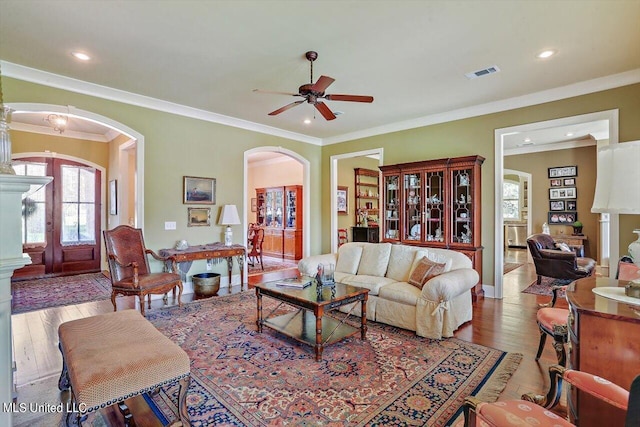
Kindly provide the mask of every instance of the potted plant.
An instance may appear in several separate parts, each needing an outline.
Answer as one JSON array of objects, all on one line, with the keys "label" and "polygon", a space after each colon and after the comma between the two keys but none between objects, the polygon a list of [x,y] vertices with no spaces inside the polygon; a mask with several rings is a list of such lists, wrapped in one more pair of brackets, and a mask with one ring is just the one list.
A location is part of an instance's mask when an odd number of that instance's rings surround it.
[{"label": "potted plant", "polygon": [[583,235],[582,231],[583,227],[583,225],[580,221],[576,221],[572,224],[573,230],[573,235],[577,236],[581,236]]}]

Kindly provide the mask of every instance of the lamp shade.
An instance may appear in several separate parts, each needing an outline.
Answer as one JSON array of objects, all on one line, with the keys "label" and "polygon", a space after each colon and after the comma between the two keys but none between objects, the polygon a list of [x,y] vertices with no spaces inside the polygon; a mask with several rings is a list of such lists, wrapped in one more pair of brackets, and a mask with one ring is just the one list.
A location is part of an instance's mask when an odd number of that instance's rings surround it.
[{"label": "lamp shade", "polygon": [[594,200],[591,211],[597,213],[640,214],[640,141],[635,141],[611,145],[598,150],[598,170]]},{"label": "lamp shade", "polygon": [[224,205],[222,211],[221,216],[220,214],[219,224],[224,225],[236,225],[241,224],[237,209],[235,205]]}]

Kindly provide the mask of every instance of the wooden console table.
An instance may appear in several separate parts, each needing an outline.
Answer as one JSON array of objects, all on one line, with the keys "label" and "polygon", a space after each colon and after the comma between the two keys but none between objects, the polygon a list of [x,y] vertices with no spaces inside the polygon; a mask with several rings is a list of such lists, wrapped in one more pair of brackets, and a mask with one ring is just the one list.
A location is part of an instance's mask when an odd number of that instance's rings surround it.
[{"label": "wooden console table", "polygon": [[[597,287],[624,287],[627,281],[592,276],[574,281],[568,286],[566,294],[570,308],[569,323],[570,347],[570,368],[580,370],[608,379],[629,391],[632,380],[640,373],[640,305],[632,305],[597,295],[591,290]],[[571,387],[568,400],[568,411],[571,421],[582,426],[624,426],[625,412],[577,390]]]},{"label": "wooden console table", "polygon": [[231,288],[233,261],[235,255],[240,270],[241,284],[244,284],[244,263],[246,256],[246,249],[244,246],[235,244],[228,247],[221,242],[203,245],[190,246],[183,250],[171,249],[161,249],[159,252],[161,256],[171,256],[175,257],[181,277],[185,277],[190,268],[193,261],[197,260],[210,259],[217,263],[222,261],[222,259],[226,259],[228,268],[229,288]]}]

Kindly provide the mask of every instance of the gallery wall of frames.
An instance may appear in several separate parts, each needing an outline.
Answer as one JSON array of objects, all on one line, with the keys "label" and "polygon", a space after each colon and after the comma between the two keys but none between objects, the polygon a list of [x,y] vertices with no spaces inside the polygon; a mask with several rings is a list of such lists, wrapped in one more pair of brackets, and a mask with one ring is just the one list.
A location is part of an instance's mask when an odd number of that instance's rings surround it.
[{"label": "gallery wall of frames", "polygon": [[548,168],[549,187],[549,202],[548,225],[570,225],[578,221],[577,208],[577,189],[576,182],[578,174],[578,166],[562,166],[560,167],[552,167]]}]

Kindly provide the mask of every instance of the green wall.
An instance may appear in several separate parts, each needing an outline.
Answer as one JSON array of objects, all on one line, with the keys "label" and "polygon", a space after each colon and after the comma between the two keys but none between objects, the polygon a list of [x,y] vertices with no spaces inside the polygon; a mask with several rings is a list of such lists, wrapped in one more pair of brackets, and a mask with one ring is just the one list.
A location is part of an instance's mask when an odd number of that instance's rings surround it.
[{"label": "green wall", "polygon": [[[495,214],[494,203],[494,133],[496,129],[619,108],[619,142],[640,140],[640,83],[577,97],[486,115],[319,147],[309,144],[134,106],[4,77],[3,82],[5,103],[26,102],[69,105],[113,119],[141,133],[145,138],[145,236],[148,246],[155,249],[171,246],[182,237],[195,244],[221,240],[222,228],[215,224],[209,229],[178,227],[177,231],[164,231],[164,221],[186,218],[186,206],[182,204],[182,176],[217,177],[217,204],[212,212],[212,222],[217,221],[219,206],[232,203],[243,207],[243,152],[261,146],[279,146],[296,152],[310,161],[310,187],[307,192],[311,205],[311,254],[330,251],[330,234],[322,231],[330,228],[330,156],[383,147],[385,164],[477,154],[486,158],[482,170],[482,203],[483,283],[493,284]],[[620,215],[620,252],[625,254],[628,244],[636,237],[631,231],[639,226],[637,216]],[[242,233],[236,226],[234,237],[236,242],[240,241]]]},{"label": "green wall", "polygon": [[[481,116],[355,140],[323,147],[322,156],[322,194],[323,198],[322,227],[329,228],[329,206],[330,156],[379,148],[384,148],[384,165],[405,162],[477,154],[486,158],[482,168],[482,209],[483,283],[490,284],[494,283],[495,221],[495,203],[494,190],[495,186],[494,135],[496,129],[615,109],[619,110],[619,142],[640,140],[640,83],[553,102]],[[626,254],[629,243],[637,236],[631,232],[640,225],[637,215],[620,215],[620,254]],[[330,243],[329,239],[323,239],[323,250],[328,251]]]}]

